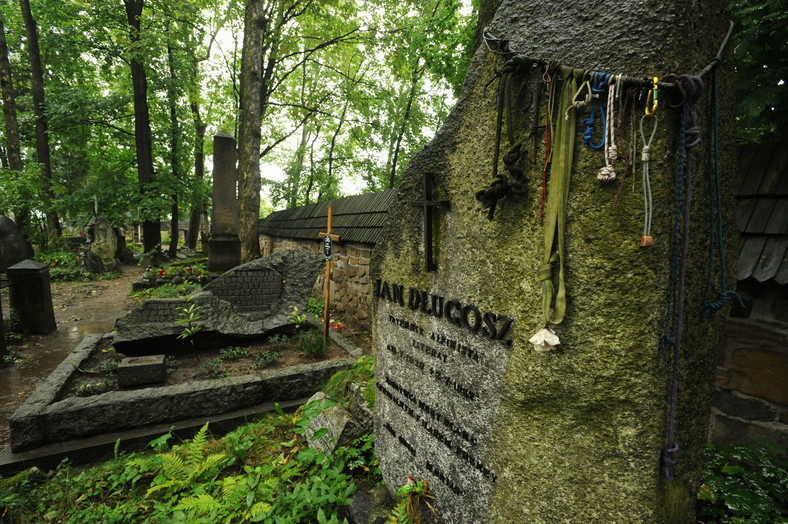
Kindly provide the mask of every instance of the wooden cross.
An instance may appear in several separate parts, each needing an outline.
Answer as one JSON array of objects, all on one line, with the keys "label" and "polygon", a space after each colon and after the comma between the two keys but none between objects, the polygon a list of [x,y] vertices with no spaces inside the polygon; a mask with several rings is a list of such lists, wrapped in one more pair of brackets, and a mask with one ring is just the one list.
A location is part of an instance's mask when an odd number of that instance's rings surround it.
[{"label": "wooden cross", "polygon": [[425,248],[425,271],[429,272],[434,271],[438,268],[433,260],[433,237],[432,233],[433,213],[433,208],[444,208],[449,209],[450,205],[449,201],[443,200],[432,200],[432,173],[425,173],[424,180],[424,200],[414,202],[413,205],[423,207],[424,213],[424,231],[423,236]]},{"label": "wooden cross", "polygon": [[326,259],[325,293],[324,310],[324,338],[328,338],[329,320],[329,305],[331,274],[331,265],[332,243],[339,240],[339,236],[331,234],[332,216],[332,207],[328,206],[327,228],[327,232],[323,232],[319,233],[319,237],[324,240],[323,247],[323,252]]}]

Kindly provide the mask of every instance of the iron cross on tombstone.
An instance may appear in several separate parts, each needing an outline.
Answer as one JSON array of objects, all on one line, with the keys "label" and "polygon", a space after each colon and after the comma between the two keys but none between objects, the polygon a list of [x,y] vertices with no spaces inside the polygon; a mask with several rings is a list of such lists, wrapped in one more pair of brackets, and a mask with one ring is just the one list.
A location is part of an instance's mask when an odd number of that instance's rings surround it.
[{"label": "iron cross on tombstone", "polygon": [[443,200],[432,200],[432,186],[433,182],[431,173],[425,173],[424,180],[424,200],[414,202],[413,205],[423,207],[424,214],[423,217],[423,237],[425,249],[425,271],[429,272],[437,270],[437,267],[433,260],[433,237],[432,233],[433,215],[433,209],[437,207],[449,209],[450,205],[449,201]]},{"label": "iron cross on tombstone", "polygon": [[339,237],[331,233],[332,217],[332,207],[328,205],[327,214],[327,231],[319,233],[319,237],[323,240],[323,252],[326,262],[325,291],[324,314],[324,338],[328,338],[329,320],[329,305],[331,274],[331,261],[333,242],[338,241]]}]

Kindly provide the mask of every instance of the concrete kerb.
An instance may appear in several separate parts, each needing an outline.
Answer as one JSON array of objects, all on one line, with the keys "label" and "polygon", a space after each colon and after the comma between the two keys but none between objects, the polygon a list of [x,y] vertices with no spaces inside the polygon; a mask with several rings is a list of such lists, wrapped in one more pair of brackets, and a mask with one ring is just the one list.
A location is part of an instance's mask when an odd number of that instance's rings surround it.
[{"label": "concrete kerb", "polygon": [[[161,425],[188,420],[202,420],[236,412],[246,412],[267,404],[272,407],[274,402],[289,403],[294,400],[307,398],[319,389],[334,373],[350,367],[363,352],[339,334],[331,332],[331,338],[351,356],[347,358],[294,366],[285,369],[262,371],[253,375],[199,381],[172,386],[110,392],[90,397],[72,397],[56,401],[71,377],[97,347],[103,335],[88,335],[9,419],[11,431],[11,447],[0,459],[0,468],[6,470],[17,459],[29,462],[39,447],[79,449],[79,440],[109,438],[124,432],[154,437],[161,431]],[[313,316],[308,323],[316,327],[320,324]]]}]

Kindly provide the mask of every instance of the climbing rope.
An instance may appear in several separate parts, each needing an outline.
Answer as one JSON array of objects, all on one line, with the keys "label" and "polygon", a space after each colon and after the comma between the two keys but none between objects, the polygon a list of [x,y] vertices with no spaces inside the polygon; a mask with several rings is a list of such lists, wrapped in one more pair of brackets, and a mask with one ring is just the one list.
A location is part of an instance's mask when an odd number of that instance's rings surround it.
[{"label": "climbing rope", "polygon": [[[726,276],[726,269],[722,220],[722,203],[719,164],[719,142],[718,101],[716,67],[711,72],[710,128],[707,176],[709,189],[710,228],[709,263],[705,291],[704,289],[703,303],[706,308],[704,318],[720,309],[735,297],[743,308],[744,306],[741,296],[735,291],[727,289]],[[711,292],[715,262],[715,251],[719,251],[721,278],[721,289],[715,300],[708,300]]]},{"label": "climbing rope", "polygon": [[[632,94],[632,88],[627,88],[623,103],[621,101],[620,93],[617,92],[617,96],[620,106],[618,111],[619,119],[619,133],[621,148],[624,152],[624,163],[625,167],[624,172],[621,178],[621,182],[617,191],[613,206],[617,206],[618,202],[626,180],[630,165],[630,160],[633,156],[630,151],[631,147],[624,147],[624,123],[626,120],[626,114]],[[634,127],[634,116],[631,120]],[[616,86],[621,88],[623,91],[623,86]]]},{"label": "climbing rope", "polygon": [[[676,205],[674,211],[674,235],[673,256],[671,262],[671,274],[677,268],[677,290],[674,286],[669,289],[669,295],[675,294],[675,298],[671,301],[675,306],[675,318],[670,322],[674,325],[673,350],[673,378],[671,388],[670,418],[668,432],[668,442],[662,453],[665,477],[669,481],[673,481],[673,467],[676,463],[679,446],[675,439],[675,424],[679,376],[679,360],[682,336],[686,269],[689,245],[692,170],[693,164],[692,149],[700,143],[699,132],[697,124],[697,111],[695,105],[702,91],[703,83],[699,76],[680,75],[677,80],[676,84],[683,98],[679,106],[683,109],[680,128],[676,190]],[[679,220],[683,206],[683,234],[679,235]],[[681,243],[680,257],[678,247]]]},{"label": "climbing rope", "polygon": [[[653,246],[653,239],[651,235],[651,228],[653,209],[653,205],[650,178],[650,172],[649,165],[651,145],[655,136],[658,124],[658,119],[656,115],[656,98],[655,96],[653,109],[650,112],[647,104],[645,114],[641,117],[640,124],[640,133],[643,143],[641,154],[644,204],[644,225],[643,234],[640,241],[640,247],[649,247]],[[644,121],[647,119],[653,119],[652,133],[647,141],[644,129]],[[656,76],[655,78],[655,87],[656,85]]]},{"label": "climbing rope", "polygon": [[616,82],[611,79],[608,84],[609,86],[607,101],[607,120],[603,119],[604,124],[603,142],[607,141],[608,147],[603,147],[604,151],[605,166],[601,167],[597,177],[599,181],[606,182],[615,181],[616,175],[612,162],[617,159],[617,149],[614,136],[615,119],[614,114],[614,104],[615,98]]},{"label": "climbing rope", "polygon": [[600,101],[600,96],[605,90],[609,81],[610,75],[605,73],[595,72],[591,84],[591,94],[592,98],[591,107],[591,112],[588,118],[584,120],[585,127],[584,136],[584,143],[593,149],[597,150],[603,148],[606,142],[604,134],[602,140],[599,144],[593,144],[592,136],[594,127],[594,116],[597,105],[601,115],[602,126],[603,130],[606,126],[605,110]]},{"label": "climbing rope", "polygon": [[547,174],[552,154],[552,148],[553,118],[555,98],[555,83],[554,81],[555,71],[546,65],[542,80],[546,83],[548,96],[545,118],[545,150],[542,174],[542,183],[540,201],[540,212],[539,219],[541,223],[544,218],[544,209],[547,196]]},{"label": "climbing rope", "polygon": [[[501,70],[497,101],[496,136],[493,161],[493,181],[488,188],[482,189],[476,193],[476,198],[488,212],[487,217],[492,221],[498,201],[507,196],[518,196],[525,194],[527,187],[523,170],[516,165],[522,154],[522,144],[514,141],[514,134],[512,126],[512,113],[511,109],[512,101],[512,77],[530,69],[532,62],[521,55],[516,55],[505,63]],[[498,163],[500,155],[500,146],[503,124],[504,107],[507,114],[507,132],[510,143],[510,148],[503,158],[504,168],[509,172],[510,176],[503,175],[498,173]]]}]

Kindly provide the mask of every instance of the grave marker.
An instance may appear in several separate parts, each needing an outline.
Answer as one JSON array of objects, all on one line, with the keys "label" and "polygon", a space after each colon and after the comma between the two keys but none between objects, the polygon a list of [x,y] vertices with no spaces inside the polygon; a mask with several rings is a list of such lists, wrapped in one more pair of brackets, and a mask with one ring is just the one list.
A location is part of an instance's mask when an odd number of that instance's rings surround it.
[{"label": "grave marker", "polygon": [[236,143],[234,139],[226,133],[220,132],[214,138],[214,155],[211,235],[208,241],[208,270],[213,271],[225,271],[241,264],[241,249],[238,235],[239,209],[237,194]]},{"label": "grave marker", "polygon": [[[501,158],[510,174],[522,168],[525,191],[512,198],[499,198],[492,221],[474,197],[482,187],[507,187],[506,175],[491,179],[498,115],[513,119],[509,147],[532,146],[518,102],[539,101],[540,121],[544,121],[548,98],[527,90],[542,89],[543,77],[582,79],[583,70],[625,72],[635,80],[678,71],[699,71],[711,60],[728,28],[726,6],[710,0],[608,4],[603,12],[583,3],[504,0],[485,34],[493,40],[477,50],[456,108],[431,143],[414,156],[405,173],[372,262],[376,376],[375,448],[386,485],[393,494],[409,477],[430,481],[441,523],[584,522],[692,522],[707,425],[721,315],[704,324],[700,307],[687,307],[684,358],[693,362],[682,370],[677,417],[677,440],[682,444],[673,482],[665,480],[661,456],[668,437],[671,375],[663,365],[660,342],[670,270],[670,243],[643,250],[630,240],[642,227],[643,199],[624,188],[615,207],[618,184],[601,185],[595,175],[606,161],[602,153],[583,145],[583,121],[591,107],[575,109],[575,147],[561,155],[571,181],[561,202],[566,218],[557,227],[564,231],[563,270],[554,261],[539,219],[542,165],[529,164],[528,158],[544,158],[544,140],[517,160]],[[660,132],[651,144],[650,171],[654,208],[653,231],[671,232],[673,208],[678,118],[661,114]],[[536,66],[511,74],[512,112],[496,105],[495,90],[485,88],[512,55],[496,56],[503,48],[535,58]],[[541,286],[550,284],[565,292],[566,317],[550,316],[560,344],[543,344],[539,352],[527,340],[545,326]],[[708,224],[703,162],[697,161],[693,181],[692,239],[701,239]],[[724,184],[733,185],[731,96],[720,109]],[[674,24],[676,14],[692,9],[705,12],[700,46],[685,46],[687,26]],[[687,283],[687,304],[698,304],[704,290],[702,277]],[[439,186],[449,205],[438,218],[426,216],[436,205],[432,185]],[[706,249],[690,253],[689,271],[704,274]],[[730,80],[732,62],[726,57],[720,77]],[[545,248],[553,270],[545,280]],[[628,111],[639,121],[643,103]],[[559,272],[564,274],[566,288],[554,284]],[[565,62],[545,76],[554,59]],[[535,33],[533,19],[549,30]],[[604,130],[592,130],[595,145]],[[440,220],[439,234],[430,230]]]},{"label": "grave marker", "polygon": [[449,202],[445,200],[432,200],[432,193],[433,175],[427,172],[424,176],[424,199],[414,202],[415,206],[423,207],[423,218],[424,222],[423,229],[423,239],[425,254],[425,271],[430,272],[437,269],[433,259],[433,209],[438,208],[444,208],[448,209],[450,206]]},{"label": "grave marker", "polygon": [[324,304],[324,338],[328,338],[328,333],[330,320],[329,311],[331,271],[332,242],[340,240],[338,236],[331,234],[332,218],[332,206],[328,206],[327,213],[327,231],[319,233],[319,237],[323,239],[323,254],[326,261],[325,287],[324,291],[325,295]]}]

